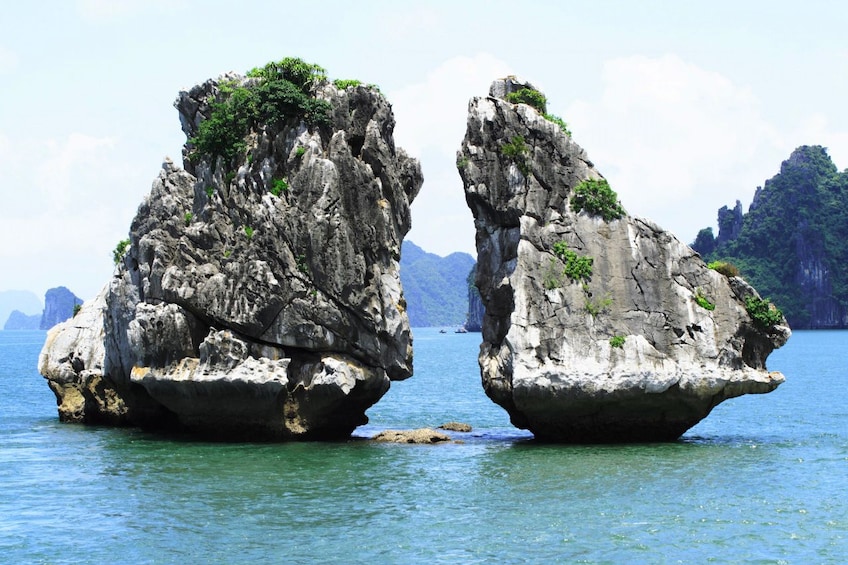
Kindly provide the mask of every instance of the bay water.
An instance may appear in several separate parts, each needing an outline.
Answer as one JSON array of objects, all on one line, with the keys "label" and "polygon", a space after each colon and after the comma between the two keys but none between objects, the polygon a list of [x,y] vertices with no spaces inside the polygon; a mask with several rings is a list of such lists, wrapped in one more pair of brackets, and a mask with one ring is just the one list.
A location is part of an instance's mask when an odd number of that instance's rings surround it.
[{"label": "bay water", "polygon": [[[154,435],[138,430],[60,424],[53,396],[35,368],[45,332],[0,332],[0,561],[7,563],[577,563],[842,563],[848,561],[848,331],[800,331],[769,358],[769,369],[783,371],[788,380],[773,393],[728,400],[677,442],[661,444],[571,446],[538,444],[525,432],[512,427],[505,413],[483,395],[476,360],[480,334],[441,334],[436,328],[415,328],[415,376],[397,384],[368,412],[370,420],[350,441],[333,443],[214,443]],[[475,431],[453,436],[462,442],[428,446],[372,443],[364,440],[381,430],[434,426],[453,420],[470,423]]]}]

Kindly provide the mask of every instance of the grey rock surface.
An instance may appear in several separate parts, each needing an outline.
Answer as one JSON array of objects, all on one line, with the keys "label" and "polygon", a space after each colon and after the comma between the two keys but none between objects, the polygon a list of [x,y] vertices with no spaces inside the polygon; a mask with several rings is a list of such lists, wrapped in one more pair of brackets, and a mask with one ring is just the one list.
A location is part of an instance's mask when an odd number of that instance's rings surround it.
[{"label": "grey rock surface", "polygon": [[[489,96],[470,100],[466,135],[457,157],[468,204],[475,219],[478,260],[476,281],[485,307],[479,360],[484,389],[490,398],[507,410],[513,423],[545,440],[573,442],[603,442],[673,440],[703,418],[721,401],[744,394],[770,392],[785,379],[780,373],[766,371],[765,360],[771,351],[786,342],[791,332],[784,324],[761,329],[745,310],[745,297],[757,293],[741,279],[728,279],[707,267],[694,251],[649,220],[627,216],[611,221],[571,208],[572,191],[582,180],[602,178],[582,148],[557,126],[526,104],[510,104],[502,98],[526,84],[514,77],[494,82]],[[574,281],[563,275],[564,261],[552,250],[556,243],[593,260],[591,278]],[[526,152],[518,157],[505,155],[503,147],[518,136],[526,140]],[[711,311],[699,305],[696,296],[703,296],[716,307]]]},{"label": "grey rock surface", "polygon": [[[314,85],[315,96],[331,104],[331,124],[312,127],[296,118],[279,125],[257,123],[246,138],[246,152],[232,161],[190,158],[191,147],[184,148],[184,169],[167,159],[132,223],[128,250],[98,299],[85,304],[80,315],[50,332],[40,359],[40,369],[57,396],[62,420],[117,423],[190,430],[218,437],[284,439],[320,439],[344,437],[367,420],[364,412],[388,390],[390,381],[408,378],[412,372],[412,342],[398,270],[401,242],[410,227],[410,205],[423,181],[418,162],[394,145],[392,108],[376,88],[357,86],[341,89],[325,81]],[[229,74],[182,92],[175,103],[186,138],[195,136],[223,82],[242,84],[257,80]],[[286,179],[287,187],[276,196],[270,189],[277,180]]]},{"label": "grey rock surface", "polygon": [[468,276],[468,309],[465,322],[464,327],[468,332],[482,332],[483,319],[485,315],[485,309],[478,289],[475,283],[476,279],[477,268],[475,264]]}]

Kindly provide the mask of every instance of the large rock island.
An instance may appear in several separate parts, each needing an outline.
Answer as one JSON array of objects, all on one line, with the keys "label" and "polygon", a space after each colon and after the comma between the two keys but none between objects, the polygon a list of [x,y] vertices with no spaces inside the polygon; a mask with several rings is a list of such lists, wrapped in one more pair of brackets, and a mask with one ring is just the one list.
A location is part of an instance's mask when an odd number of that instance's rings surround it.
[{"label": "large rock island", "polygon": [[191,430],[217,437],[260,439],[322,439],[343,437],[368,420],[363,413],[387,391],[391,380],[406,379],[412,372],[412,342],[398,270],[402,239],[410,227],[410,204],[422,184],[420,165],[394,145],[392,108],[377,88],[354,81],[328,81],[322,68],[288,58],[242,75],[228,74],[181,92],[175,104],[186,136],[182,168],[167,160],[133,221],[128,239],[115,249],[115,275],[96,299],[85,304],[78,316],[50,331],[40,358],[40,370],[56,395],[62,420]]},{"label": "large rock island", "polygon": [[784,379],[781,374],[765,370],[768,353],[788,340],[790,332],[782,315],[742,279],[709,269],[696,252],[649,220],[628,216],[612,190],[558,117],[546,114],[545,97],[531,85],[512,77],[494,82],[488,95],[470,101],[466,135],[456,161],[475,220],[478,255],[476,283],[484,303],[483,338],[479,359],[484,388],[489,397],[507,410],[513,423],[545,440],[573,442],[604,442],[673,440],[702,419],[720,402],[740,394],[772,392]]}]

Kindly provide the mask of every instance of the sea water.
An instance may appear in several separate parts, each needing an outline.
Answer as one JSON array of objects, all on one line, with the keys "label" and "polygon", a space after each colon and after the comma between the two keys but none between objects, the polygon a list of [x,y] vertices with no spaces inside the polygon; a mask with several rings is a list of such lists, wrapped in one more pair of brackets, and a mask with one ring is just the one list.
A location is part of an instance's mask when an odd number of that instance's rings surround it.
[{"label": "sea water", "polygon": [[370,423],[355,433],[365,438],[383,429],[434,426],[454,419],[474,426],[472,434],[453,434],[463,442],[431,446],[378,444],[358,439],[334,443],[246,444],[174,440],[135,430],[60,424],[53,395],[35,368],[45,332],[0,332],[0,561],[7,563],[508,563],[541,562],[594,563],[844,563],[848,553],[848,331],[796,332],[785,347],[770,356],[769,369],[783,371],[788,380],[776,392],[728,400],[678,442],[662,444],[571,446],[536,444],[526,432],[512,428],[505,413],[483,395],[476,363],[480,334],[440,334],[437,329],[415,328],[415,377],[397,384],[369,411]]}]

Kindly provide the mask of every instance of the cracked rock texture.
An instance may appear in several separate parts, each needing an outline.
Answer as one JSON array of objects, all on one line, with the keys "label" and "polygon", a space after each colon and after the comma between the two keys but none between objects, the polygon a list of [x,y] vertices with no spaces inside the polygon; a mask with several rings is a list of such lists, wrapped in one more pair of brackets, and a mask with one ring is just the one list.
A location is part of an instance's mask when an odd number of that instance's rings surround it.
[{"label": "cracked rock texture", "polygon": [[[410,227],[410,204],[424,182],[418,162],[393,144],[394,118],[389,104],[375,88],[354,86],[342,89],[326,82],[315,85],[315,96],[332,104],[331,125],[311,127],[295,117],[280,125],[255,124],[246,139],[246,151],[232,162],[189,159],[190,147],[184,148],[184,169],[166,160],[132,223],[129,248],[102,293],[71,320],[50,331],[38,363],[56,396],[62,420],[135,425],[192,431],[219,437],[270,439],[322,439],[344,437],[368,419],[363,413],[389,389],[390,380],[406,379],[412,372],[412,342],[398,270],[402,239]],[[257,80],[229,74],[180,93],[175,103],[187,138],[194,137],[221,85]],[[270,190],[277,179],[286,179],[288,186],[276,196]]]},{"label": "cracked rock texture", "polygon": [[[744,394],[770,392],[785,379],[780,373],[766,371],[766,357],[791,335],[786,323],[766,329],[757,326],[746,311],[744,298],[757,292],[740,278],[729,279],[705,266],[699,255],[650,220],[627,216],[609,222],[569,206],[573,188],[583,180],[602,178],[580,146],[531,106],[505,102],[506,94],[528,84],[512,77],[493,82],[489,96],[470,100],[466,135],[456,160],[475,221],[478,258],[476,283],[485,306],[479,362],[484,389],[490,398],[509,412],[513,424],[545,440],[571,442],[655,441],[676,439],[724,400]],[[564,264],[552,251],[556,242],[564,242],[570,250],[593,259],[592,277],[576,282],[563,275]],[[501,146],[522,135],[528,150],[518,158],[505,155]],[[716,305],[713,311],[698,305],[696,294]]]}]

